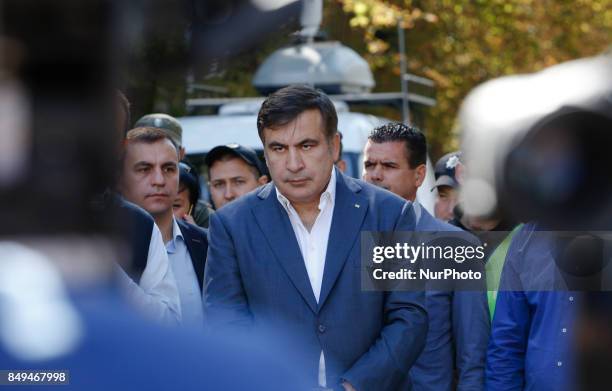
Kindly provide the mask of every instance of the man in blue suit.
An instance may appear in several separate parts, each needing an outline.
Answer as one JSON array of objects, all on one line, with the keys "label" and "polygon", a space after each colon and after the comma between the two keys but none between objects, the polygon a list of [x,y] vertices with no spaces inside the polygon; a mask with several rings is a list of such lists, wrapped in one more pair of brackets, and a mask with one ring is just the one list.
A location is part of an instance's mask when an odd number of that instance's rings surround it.
[{"label": "man in blue suit", "polygon": [[[484,365],[489,333],[488,313],[485,293],[469,291],[427,291],[426,296],[426,304],[429,317],[429,329],[424,350],[410,372],[413,390],[464,390],[481,390],[484,386]],[[372,130],[364,150],[364,165],[363,176],[366,181],[389,190],[413,203],[417,220],[416,229],[420,231],[461,231],[460,229],[435,218],[416,201],[417,190],[423,182],[426,174],[427,145],[425,135],[416,128],[399,123],[389,123]],[[452,376],[455,369],[456,379]]]},{"label": "man in blue suit", "polygon": [[413,231],[415,222],[411,204],[394,195],[363,182],[344,176],[333,165],[339,151],[335,106],[324,93],[305,86],[288,86],[269,96],[260,109],[257,124],[272,182],[227,205],[211,217],[208,260],[205,273],[205,306],[209,325],[213,331],[236,326],[252,329],[273,329],[280,341],[294,347],[298,362],[313,386],[341,390],[393,390],[406,384],[406,375],[422,350],[427,330],[427,314],[424,308],[424,295],[420,292],[365,292],[361,290],[360,231]]}]

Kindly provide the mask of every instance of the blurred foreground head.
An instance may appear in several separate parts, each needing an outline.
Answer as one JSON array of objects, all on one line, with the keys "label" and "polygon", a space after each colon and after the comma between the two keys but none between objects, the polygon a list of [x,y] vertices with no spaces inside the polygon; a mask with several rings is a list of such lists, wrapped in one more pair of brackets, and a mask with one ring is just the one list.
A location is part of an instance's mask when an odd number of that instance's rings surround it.
[{"label": "blurred foreground head", "polygon": [[[8,1],[2,3],[2,21],[0,36],[0,191],[0,236],[52,236],[72,234],[106,234],[112,231],[112,216],[95,216],[92,212],[92,197],[101,193],[111,184],[115,171],[116,127],[115,92],[110,88],[112,84],[108,52],[110,33],[105,33],[104,18],[80,18],[81,12],[64,12],[66,7],[53,7],[52,2]],[[110,12],[105,2],[94,2],[88,12],[92,14],[104,15]],[[50,24],[43,34],[35,28],[36,18],[44,16]],[[71,6],[76,9],[87,7],[72,1]],[[92,52],[91,47],[100,48]]]},{"label": "blurred foreground head", "polygon": [[612,162],[609,151],[612,140],[612,55],[605,55],[567,62],[533,74],[499,78],[482,84],[467,96],[460,113],[460,123],[463,134],[462,147],[467,168],[467,177],[462,189],[462,198],[465,211],[471,215],[487,216],[499,210],[519,221],[537,220],[552,229],[597,229],[608,228],[612,219]]}]

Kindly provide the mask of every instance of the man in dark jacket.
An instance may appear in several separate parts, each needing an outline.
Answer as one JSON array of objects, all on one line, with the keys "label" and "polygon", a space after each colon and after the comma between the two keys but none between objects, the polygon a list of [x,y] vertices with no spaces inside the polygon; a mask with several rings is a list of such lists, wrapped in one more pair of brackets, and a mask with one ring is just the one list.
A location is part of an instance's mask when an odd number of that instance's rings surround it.
[{"label": "man in dark jacket", "polygon": [[[426,292],[426,301],[430,325],[424,350],[410,372],[413,390],[453,390],[455,382],[458,390],[483,390],[484,364],[489,331],[488,315],[485,292],[451,291],[431,291]],[[364,151],[364,180],[389,190],[408,200],[413,202],[417,221],[415,230],[440,232],[461,230],[433,217],[416,199],[417,189],[423,183],[426,173],[427,146],[425,136],[416,128],[399,123],[390,123],[374,129],[370,135]],[[456,368],[457,379],[452,375]]]},{"label": "man in dark jacket", "polygon": [[162,234],[172,271],[176,280],[181,304],[182,323],[203,328],[204,321],[202,303],[202,290],[204,266],[208,246],[206,230],[174,218],[173,205],[178,193],[179,183],[179,151],[172,139],[162,129],[142,127],[133,129],[127,133],[122,173],[119,183],[119,190],[126,199],[140,206],[152,215]]}]

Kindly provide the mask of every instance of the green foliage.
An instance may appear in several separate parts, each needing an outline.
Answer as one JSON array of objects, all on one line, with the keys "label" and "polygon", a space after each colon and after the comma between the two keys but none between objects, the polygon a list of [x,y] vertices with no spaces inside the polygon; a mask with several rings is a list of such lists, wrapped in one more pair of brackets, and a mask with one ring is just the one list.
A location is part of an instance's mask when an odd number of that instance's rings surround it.
[{"label": "green foliage", "polygon": [[[427,133],[433,158],[458,147],[458,131],[455,127],[455,119],[461,101],[472,88],[486,80],[508,74],[532,72],[560,62],[601,52],[612,42],[612,0],[330,0],[325,2],[323,28],[330,40],[337,40],[359,52],[371,64],[377,84],[375,91],[399,91],[399,57],[397,51],[397,22],[399,18],[405,31],[409,71],[435,80],[437,105],[434,109],[418,110],[417,119]],[[194,72],[196,82],[228,89],[226,96],[238,97],[258,95],[250,83],[257,68],[270,53],[290,42],[290,34],[295,25],[289,22],[265,42],[231,59],[217,59],[205,69],[189,69],[186,53],[185,25],[145,33],[146,40],[136,52],[132,53],[128,68],[129,82],[128,94],[134,103],[134,119],[147,112],[164,111],[174,115],[185,114],[186,80],[188,72]],[[399,113],[394,109],[377,108],[368,111],[399,120]]]},{"label": "green foliage", "polygon": [[515,0],[511,1],[499,0],[335,0],[342,11],[350,16],[349,24],[364,42],[361,51],[374,69],[378,89],[384,90],[396,86],[399,73],[399,58],[397,54],[396,22],[400,19],[406,32],[407,55],[410,72],[436,80],[438,106],[425,113],[425,127],[435,156],[458,147],[455,119],[460,103],[471,88],[486,80],[508,74],[532,72],[563,61],[596,54],[606,49],[612,39],[612,0]]}]

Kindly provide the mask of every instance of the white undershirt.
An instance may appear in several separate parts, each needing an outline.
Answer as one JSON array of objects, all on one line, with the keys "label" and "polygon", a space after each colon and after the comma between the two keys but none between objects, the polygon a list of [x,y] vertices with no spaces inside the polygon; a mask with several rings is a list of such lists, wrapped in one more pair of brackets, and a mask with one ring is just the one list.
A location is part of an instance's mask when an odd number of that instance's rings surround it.
[{"label": "white undershirt", "polygon": [[[318,207],[319,213],[310,231],[305,228],[298,214],[286,197],[281,194],[278,188],[276,188],[277,199],[287,213],[300,249],[305,265],[313,292],[318,304],[320,295],[329,236],[330,232],[335,201],[336,183],[336,174],[333,167],[327,189],[321,194]],[[319,371],[318,382],[320,387],[326,387],[325,362],[323,351],[321,351],[319,366]]]},{"label": "white undershirt", "polygon": [[117,274],[128,297],[147,313],[167,324],[180,324],[182,318],[180,300],[176,280],[172,271],[162,236],[157,224],[153,224],[146,265],[138,285],[124,272],[122,268],[116,265]]}]

